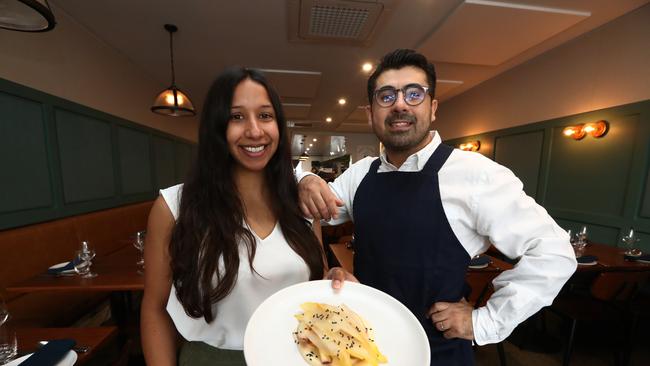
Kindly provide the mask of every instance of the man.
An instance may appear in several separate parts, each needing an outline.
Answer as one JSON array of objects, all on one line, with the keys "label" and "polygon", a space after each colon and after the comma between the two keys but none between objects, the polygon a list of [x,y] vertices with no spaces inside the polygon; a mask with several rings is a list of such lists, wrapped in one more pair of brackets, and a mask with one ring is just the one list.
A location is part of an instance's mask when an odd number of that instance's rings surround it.
[{"label": "man", "polygon": [[[368,80],[368,118],[374,132],[385,147],[380,158],[363,158],[328,186],[319,178],[305,173],[299,184],[301,205],[304,212],[317,218],[332,219],[330,225],[353,220],[355,225],[355,275],[360,282],[387,292],[407,306],[421,322],[429,339],[432,355],[431,365],[473,365],[472,340],[480,345],[499,342],[506,338],[518,324],[545,306],[549,305],[576,268],[575,258],[568,236],[534,200],[523,193],[521,182],[506,168],[479,154],[457,150],[442,144],[437,131],[429,131],[438,104],[434,97],[436,79],[434,67],[423,56],[411,50],[397,50],[386,55]],[[495,291],[486,306],[474,310],[464,299],[466,269],[472,257],[486,251],[491,243],[508,257],[520,259],[514,269],[504,272],[493,281]],[[341,268],[329,272],[335,283],[344,279]]]}]

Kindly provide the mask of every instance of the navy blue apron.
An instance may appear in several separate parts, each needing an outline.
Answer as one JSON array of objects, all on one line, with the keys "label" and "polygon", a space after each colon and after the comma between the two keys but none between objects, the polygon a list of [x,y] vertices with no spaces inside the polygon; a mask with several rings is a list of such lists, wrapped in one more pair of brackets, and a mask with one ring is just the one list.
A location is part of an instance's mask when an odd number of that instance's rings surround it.
[{"label": "navy blue apron", "polygon": [[474,365],[474,358],[470,341],[459,339],[445,339],[442,333],[434,327],[427,313],[432,304],[439,301],[458,302],[465,294],[465,275],[470,257],[453,233],[442,207],[437,173],[454,149],[441,143],[420,172],[392,172],[376,173],[381,159],[375,160],[356,191],[353,203],[355,234],[354,274],[360,282],[388,293],[409,308],[422,325],[428,337],[432,355],[431,365]]}]

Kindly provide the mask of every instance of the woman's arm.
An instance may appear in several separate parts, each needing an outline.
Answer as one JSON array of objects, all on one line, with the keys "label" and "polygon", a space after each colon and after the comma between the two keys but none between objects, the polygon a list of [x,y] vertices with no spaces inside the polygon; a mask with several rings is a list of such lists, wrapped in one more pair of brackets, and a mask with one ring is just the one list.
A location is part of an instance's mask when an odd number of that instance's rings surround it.
[{"label": "woman's arm", "polygon": [[175,222],[170,210],[161,195],[154,203],[149,216],[145,247],[145,289],[141,307],[141,329],[142,347],[147,365],[176,365],[176,345],[177,333],[170,317],[166,310],[166,306],[171,288],[172,278],[169,253],[168,249],[171,237],[172,230]]}]

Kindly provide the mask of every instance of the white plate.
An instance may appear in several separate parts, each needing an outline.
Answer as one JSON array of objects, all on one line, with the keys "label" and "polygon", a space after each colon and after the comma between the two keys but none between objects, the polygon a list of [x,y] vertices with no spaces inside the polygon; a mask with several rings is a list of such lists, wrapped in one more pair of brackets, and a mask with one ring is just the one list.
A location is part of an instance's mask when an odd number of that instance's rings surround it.
[{"label": "white plate", "polygon": [[[51,270],[55,270],[65,266],[69,264],[71,262],[67,261],[69,262],[64,262],[56,264],[48,268]],[[56,273],[56,275],[76,274],[74,268],[72,269],[66,270],[59,272]]]},{"label": "white plate", "polygon": [[[72,351],[68,351],[68,352],[55,366],[73,366],[76,361],[78,357],[76,352]],[[29,357],[33,354],[28,354],[19,358],[15,359],[8,363],[1,366],[18,366]]]},{"label": "white plate", "polygon": [[378,290],[358,283],[346,282],[341,290],[336,293],[331,287],[331,280],[322,280],[301,283],[283,289],[266,299],[256,310],[250,319],[246,328],[244,340],[244,354],[248,366],[266,366],[270,364],[288,366],[303,366],[308,365],[301,356],[292,335],[298,324],[294,316],[302,311],[299,306],[305,302],[318,302],[333,305],[345,304],[370,323],[374,330],[376,343],[380,351],[388,358],[388,363],[380,365],[417,366],[428,366],[430,362],[430,352],[428,340],[422,327],[413,314],[401,303],[385,293]]}]

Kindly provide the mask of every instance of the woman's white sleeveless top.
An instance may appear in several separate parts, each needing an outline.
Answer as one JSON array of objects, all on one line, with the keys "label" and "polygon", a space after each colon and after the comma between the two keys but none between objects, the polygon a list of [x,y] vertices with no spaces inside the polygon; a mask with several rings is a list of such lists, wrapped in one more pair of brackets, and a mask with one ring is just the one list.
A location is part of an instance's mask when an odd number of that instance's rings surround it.
[{"label": "woman's white sleeveless top", "polygon": [[[257,247],[253,263],[253,267],[257,273],[251,272],[245,245],[240,242],[239,251],[240,262],[236,284],[228,296],[212,306],[216,317],[211,323],[207,323],[204,318],[193,318],[187,315],[177,297],[175,287],[172,285],[166,309],[180,334],[188,341],[201,341],[220,349],[242,350],[245,328],[255,309],[268,297],[279,290],[291,285],[309,280],[309,269],[304,261],[288,244],[277,222],[272,232],[263,240],[252,231]],[[182,183],[159,191],[177,220],[182,188]],[[220,259],[220,269],[224,264]]]}]

